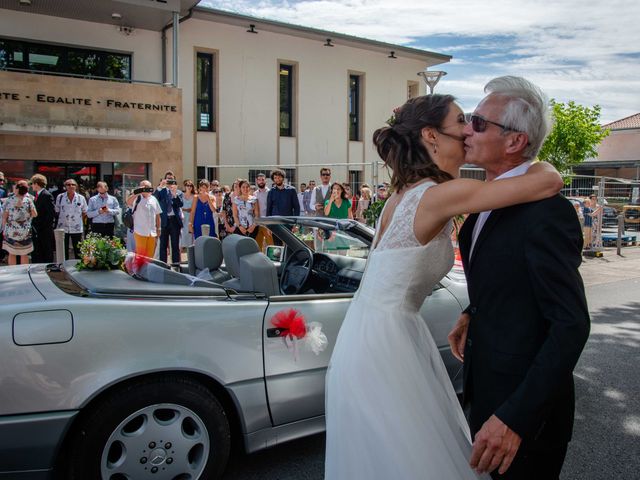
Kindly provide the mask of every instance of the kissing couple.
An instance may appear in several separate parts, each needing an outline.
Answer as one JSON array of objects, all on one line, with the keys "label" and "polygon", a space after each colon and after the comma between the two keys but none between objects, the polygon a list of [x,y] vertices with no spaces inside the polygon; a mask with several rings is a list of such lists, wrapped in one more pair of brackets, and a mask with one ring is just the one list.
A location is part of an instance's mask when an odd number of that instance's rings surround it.
[{"label": "kissing couple", "polygon": [[[378,129],[372,137],[378,153],[391,171],[392,194],[381,213],[364,278],[343,322],[328,369],[326,381],[327,436],[325,478],[329,480],[387,480],[530,479],[558,479],[573,429],[574,401],[573,370],[589,335],[590,322],[583,284],[578,269],[581,262],[582,232],[572,204],[558,193],[564,183],[552,165],[534,160],[550,128],[547,98],[539,88],[524,78],[508,76],[491,80],[469,123],[452,96],[435,94],[411,99],[397,110],[392,125]],[[452,216],[470,213],[460,232],[459,240],[470,300],[449,337],[453,354],[464,363],[464,407],[469,411],[468,421],[456,396],[435,343],[419,311],[427,296],[453,265]],[[486,169],[487,182],[456,178],[464,162]]]}]

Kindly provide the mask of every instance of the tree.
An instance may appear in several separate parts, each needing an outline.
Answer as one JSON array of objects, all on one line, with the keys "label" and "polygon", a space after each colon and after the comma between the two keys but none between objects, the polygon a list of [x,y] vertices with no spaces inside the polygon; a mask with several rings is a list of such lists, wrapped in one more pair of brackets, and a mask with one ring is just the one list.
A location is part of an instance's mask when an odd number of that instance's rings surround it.
[{"label": "tree", "polygon": [[565,175],[571,173],[571,167],[584,162],[586,158],[598,156],[596,148],[609,133],[609,130],[603,130],[599,124],[600,106],[588,107],[577,104],[571,100],[568,104],[555,102],[552,98],[551,103],[554,124],[552,130],[542,147],[538,156],[540,160],[547,161],[555,166],[557,170]]}]

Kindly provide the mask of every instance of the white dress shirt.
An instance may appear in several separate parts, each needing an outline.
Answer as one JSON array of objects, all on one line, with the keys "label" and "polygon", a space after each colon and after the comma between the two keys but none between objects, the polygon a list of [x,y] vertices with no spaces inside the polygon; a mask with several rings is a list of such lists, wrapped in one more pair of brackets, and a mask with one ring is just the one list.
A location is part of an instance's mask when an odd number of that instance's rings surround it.
[{"label": "white dress shirt", "polygon": [[[472,233],[472,242],[470,250],[470,258],[472,257],[476,241],[491,212],[492,211],[483,211],[485,212],[480,212]],[[527,161],[493,179],[495,180],[519,176],[525,174],[533,162],[534,161]]]}]

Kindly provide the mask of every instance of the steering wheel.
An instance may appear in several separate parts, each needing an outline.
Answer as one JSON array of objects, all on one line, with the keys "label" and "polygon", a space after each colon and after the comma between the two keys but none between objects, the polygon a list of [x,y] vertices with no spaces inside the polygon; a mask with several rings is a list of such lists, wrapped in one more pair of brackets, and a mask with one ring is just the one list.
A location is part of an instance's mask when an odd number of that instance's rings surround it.
[{"label": "steering wheel", "polygon": [[310,249],[301,248],[297,250],[288,258],[283,267],[280,282],[280,289],[285,294],[297,294],[301,293],[304,286],[310,276],[313,262],[313,254]]}]

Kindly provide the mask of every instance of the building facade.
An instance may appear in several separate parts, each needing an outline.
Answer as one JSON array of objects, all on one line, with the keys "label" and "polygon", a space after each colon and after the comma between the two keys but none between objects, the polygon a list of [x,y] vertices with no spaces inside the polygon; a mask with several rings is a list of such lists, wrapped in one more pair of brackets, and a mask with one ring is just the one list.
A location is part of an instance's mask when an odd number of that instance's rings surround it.
[{"label": "building facade", "polygon": [[127,178],[133,183],[146,176],[155,182],[170,168],[180,178],[217,178],[226,183],[239,176],[252,178],[257,172],[282,167],[294,182],[318,178],[319,165],[333,165],[334,179],[362,182],[374,178],[377,155],[371,143],[372,134],[407,97],[426,93],[417,72],[449,60],[448,56],[369,40],[198,7],[194,1],[104,0],[71,1],[27,5],[11,0],[0,0],[0,169],[10,178],[23,178],[37,172],[45,173],[52,183],[61,186],[65,177],[72,176],[89,189],[101,178],[119,188]]},{"label": "building facade", "polygon": [[601,126],[605,129],[609,129],[610,133],[598,147],[598,156],[587,160],[582,164],[574,168],[574,172],[578,174],[610,177],[640,181],[640,113]]}]

